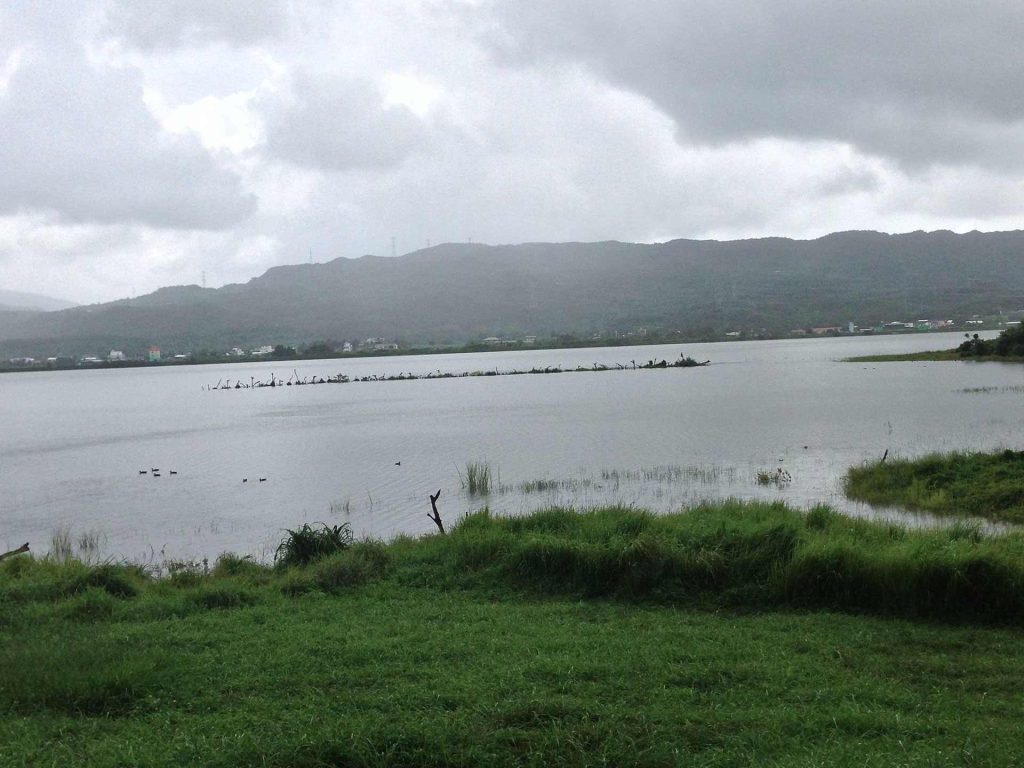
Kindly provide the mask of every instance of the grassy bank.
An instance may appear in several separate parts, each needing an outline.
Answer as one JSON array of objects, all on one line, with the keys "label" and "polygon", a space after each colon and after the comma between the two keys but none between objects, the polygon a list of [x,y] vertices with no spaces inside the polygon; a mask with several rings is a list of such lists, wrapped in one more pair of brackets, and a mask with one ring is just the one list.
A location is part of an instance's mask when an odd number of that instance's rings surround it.
[{"label": "grassy bank", "polygon": [[821,508],[806,517],[778,505],[724,504],[664,518],[618,508],[581,515],[555,510],[508,521],[476,514],[445,537],[350,544],[305,566],[272,569],[227,555],[211,570],[180,568],[172,578],[155,580],[136,568],[11,558],[0,570],[0,765],[675,765],[1007,765],[1021,762],[1019,680],[1024,671],[1024,537],[983,537],[969,529],[923,533],[847,520]]},{"label": "grassy bank", "polygon": [[[865,363],[892,362],[937,361],[951,361],[964,360],[957,350],[940,350],[913,353],[895,354],[884,354],[852,357],[844,359],[844,362]],[[980,358],[969,358],[976,360]]]},{"label": "grassy bank", "polygon": [[1006,450],[993,453],[957,453],[927,456],[911,460],[894,460],[852,468],[846,475],[845,490],[849,497],[875,504],[896,504],[941,515],[967,515],[1014,523],[1024,523],[1024,452]]}]

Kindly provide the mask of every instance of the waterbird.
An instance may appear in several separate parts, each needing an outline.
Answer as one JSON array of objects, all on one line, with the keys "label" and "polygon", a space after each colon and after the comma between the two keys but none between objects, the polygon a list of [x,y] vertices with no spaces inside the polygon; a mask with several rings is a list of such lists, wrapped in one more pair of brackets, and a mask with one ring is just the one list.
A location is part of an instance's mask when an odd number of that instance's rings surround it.
[{"label": "waterbird", "polygon": [[146,470],[139,470],[139,475],[143,475],[147,474],[148,471]]},{"label": "waterbird", "polygon": [[243,478],[242,482],[245,483],[247,483],[247,478]]},{"label": "waterbird", "polygon": [[160,471],[160,469],[158,468],[151,468],[150,471],[155,473]]},{"label": "waterbird", "polygon": [[170,475],[176,475],[178,474],[177,471],[173,470],[171,470],[170,473]]},{"label": "waterbird", "polygon": [[396,463],[395,461],[395,466],[401,466],[401,461],[397,461]]},{"label": "waterbird", "polygon": [[154,477],[160,477],[162,476],[158,473],[160,472],[153,472],[152,475]]},{"label": "waterbird", "polygon": [[259,478],[259,482],[264,482],[268,479],[264,477],[260,477],[262,478]]}]

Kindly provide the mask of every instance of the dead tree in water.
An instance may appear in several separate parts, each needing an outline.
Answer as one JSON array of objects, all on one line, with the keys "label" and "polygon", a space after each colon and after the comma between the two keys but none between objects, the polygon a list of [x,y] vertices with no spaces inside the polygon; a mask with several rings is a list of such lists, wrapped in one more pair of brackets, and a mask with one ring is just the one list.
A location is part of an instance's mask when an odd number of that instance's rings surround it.
[{"label": "dead tree in water", "polygon": [[12,556],[20,554],[29,552],[29,543],[27,542],[20,547],[16,549],[0,554],[0,561]]},{"label": "dead tree in water", "polygon": [[440,488],[437,493],[429,496],[432,509],[432,514],[428,514],[428,518],[432,520],[438,528],[441,534],[445,534],[446,532],[437,508],[436,503],[441,494]]}]

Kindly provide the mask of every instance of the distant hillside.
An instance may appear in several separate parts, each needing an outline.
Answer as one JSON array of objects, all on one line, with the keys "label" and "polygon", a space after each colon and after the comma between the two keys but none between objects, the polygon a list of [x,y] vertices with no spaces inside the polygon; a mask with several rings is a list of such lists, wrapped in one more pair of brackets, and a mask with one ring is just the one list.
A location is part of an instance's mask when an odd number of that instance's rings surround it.
[{"label": "distant hillside", "polygon": [[0,311],[54,311],[66,309],[76,306],[74,303],[60,299],[34,294],[0,289]]},{"label": "distant hillside", "polygon": [[133,355],[153,344],[176,350],[225,349],[231,346],[385,337],[410,343],[461,342],[486,336],[568,333],[586,334],[639,328],[678,329],[696,337],[742,327],[782,333],[794,328],[855,322],[864,326],[895,319],[954,318],[1024,307],[1024,232],[954,234],[944,231],[891,235],[869,232],[843,232],[808,241],[773,238],[724,242],[681,240],[651,246],[618,242],[508,245],[444,244],[395,258],[367,257],[274,268],[248,282],[211,290],[190,286],[168,288],[134,299],[43,314],[0,313],[0,355],[101,353],[115,347]]}]

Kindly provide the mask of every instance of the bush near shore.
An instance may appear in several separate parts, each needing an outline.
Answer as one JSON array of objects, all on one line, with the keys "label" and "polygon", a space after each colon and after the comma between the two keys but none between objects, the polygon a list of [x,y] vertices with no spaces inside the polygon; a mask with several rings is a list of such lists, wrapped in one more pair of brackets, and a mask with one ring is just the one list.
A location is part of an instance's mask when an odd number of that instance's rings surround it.
[{"label": "bush near shore", "polygon": [[1024,451],[1003,450],[991,453],[965,453],[933,454],[915,459],[891,459],[885,462],[874,462],[849,469],[845,479],[845,492],[851,498],[874,504],[898,505],[939,515],[976,517],[1013,523],[1024,523]]}]

